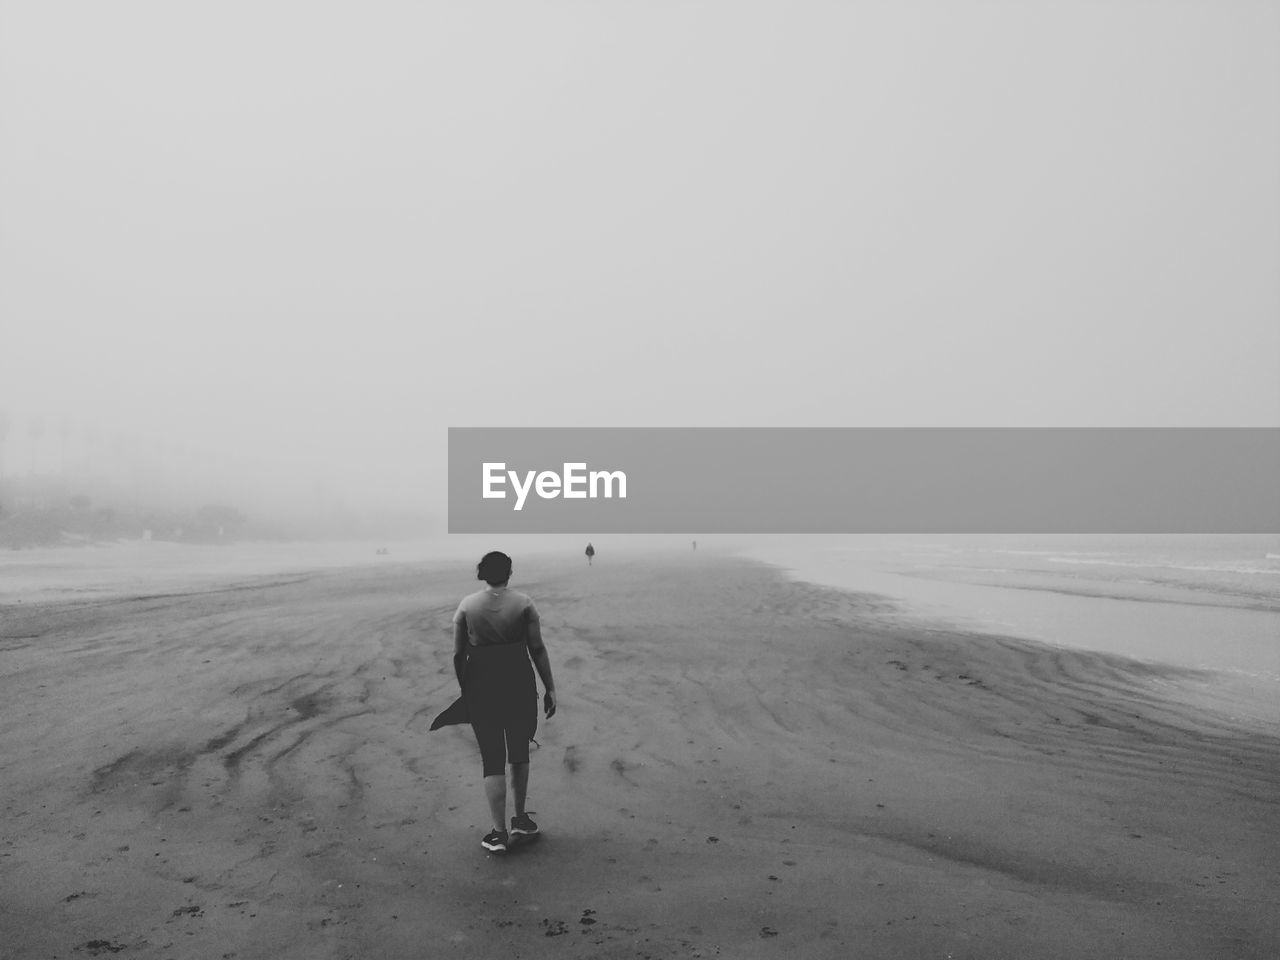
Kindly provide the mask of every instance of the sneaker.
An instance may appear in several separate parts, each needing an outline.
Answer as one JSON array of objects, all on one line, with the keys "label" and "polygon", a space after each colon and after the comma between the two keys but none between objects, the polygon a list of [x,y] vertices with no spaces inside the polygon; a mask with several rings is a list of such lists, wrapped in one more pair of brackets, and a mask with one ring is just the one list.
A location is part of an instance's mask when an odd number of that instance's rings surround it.
[{"label": "sneaker", "polygon": [[531,818],[528,813],[523,813],[512,817],[510,832],[513,838],[533,836],[538,834],[539,830],[538,826]]},{"label": "sneaker", "polygon": [[482,839],[482,846],[487,850],[496,854],[501,854],[507,851],[508,836],[506,831],[492,830]]}]

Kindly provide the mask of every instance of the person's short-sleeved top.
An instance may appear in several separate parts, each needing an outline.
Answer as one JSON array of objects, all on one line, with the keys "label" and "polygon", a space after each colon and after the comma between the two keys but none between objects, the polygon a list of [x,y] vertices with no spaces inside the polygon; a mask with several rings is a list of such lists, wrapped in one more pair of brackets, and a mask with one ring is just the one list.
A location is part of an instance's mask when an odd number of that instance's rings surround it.
[{"label": "person's short-sleeved top", "polygon": [[478,646],[527,642],[529,626],[539,622],[539,616],[532,600],[525,594],[503,587],[489,587],[463,598],[453,618],[454,623],[465,623],[470,644]]}]

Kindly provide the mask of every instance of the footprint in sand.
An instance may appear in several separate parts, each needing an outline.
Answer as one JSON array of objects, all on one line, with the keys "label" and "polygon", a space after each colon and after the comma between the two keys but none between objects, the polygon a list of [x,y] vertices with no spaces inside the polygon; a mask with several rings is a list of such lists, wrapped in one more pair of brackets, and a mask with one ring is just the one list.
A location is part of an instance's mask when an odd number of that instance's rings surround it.
[{"label": "footprint in sand", "polygon": [[563,759],[563,763],[566,769],[571,773],[575,773],[579,770],[580,762],[578,755],[578,749],[576,745],[570,745],[565,748]]},{"label": "footprint in sand", "polygon": [[82,949],[93,955],[97,955],[104,952],[117,953],[126,949],[126,945],[102,939],[96,939],[87,942],[79,947],[75,948],[77,951]]},{"label": "footprint in sand", "polygon": [[564,922],[559,920],[554,921],[545,918],[542,922],[543,926],[547,928],[543,934],[548,937],[560,936],[569,933],[568,928]]},{"label": "footprint in sand", "polygon": [[620,777],[631,786],[637,786],[636,782],[627,773],[633,769],[635,765],[629,763],[620,758],[615,758],[610,764],[611,769]]}]

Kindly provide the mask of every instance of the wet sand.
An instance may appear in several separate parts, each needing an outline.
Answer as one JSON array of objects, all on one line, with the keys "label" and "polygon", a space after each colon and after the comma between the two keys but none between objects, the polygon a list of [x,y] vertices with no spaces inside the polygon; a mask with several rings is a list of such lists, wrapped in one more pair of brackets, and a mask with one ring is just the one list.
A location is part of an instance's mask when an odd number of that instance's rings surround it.
[{"label": "wet sand", "polygon": [[764,566],[703,553],[656,560],[517,564],[517,583],[538,601],[560,693],[560,714],[539,729],[529,800],[545,836],[501,858],[479,848],[487,823],[477,750],[467,727],[427,733],[430,718],[454,698],[449,617],[474,580],[412,565],[305,573],[171,596],[5,606],[0,612],[0,957],[242,958],[605,957],[1272,958],[1280,953],[1275,893],[1280,883],[1280,734],[1204,707],[1206,676],[914,621],[879,600],[788,581]]}]

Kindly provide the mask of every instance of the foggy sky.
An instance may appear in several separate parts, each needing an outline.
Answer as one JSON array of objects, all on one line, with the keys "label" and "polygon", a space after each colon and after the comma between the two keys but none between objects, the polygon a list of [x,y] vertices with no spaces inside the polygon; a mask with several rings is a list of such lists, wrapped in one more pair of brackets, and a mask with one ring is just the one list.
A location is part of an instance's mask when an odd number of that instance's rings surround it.
[{"label": "foggy sky", "polygon": [[447,426],[972,426],[1280,426],[1280,7],[1264,2],[540,3],[44,3],[0,1],[0,404],[22,424],[32,414],[174,440],[280,479],[442,512]]}]

